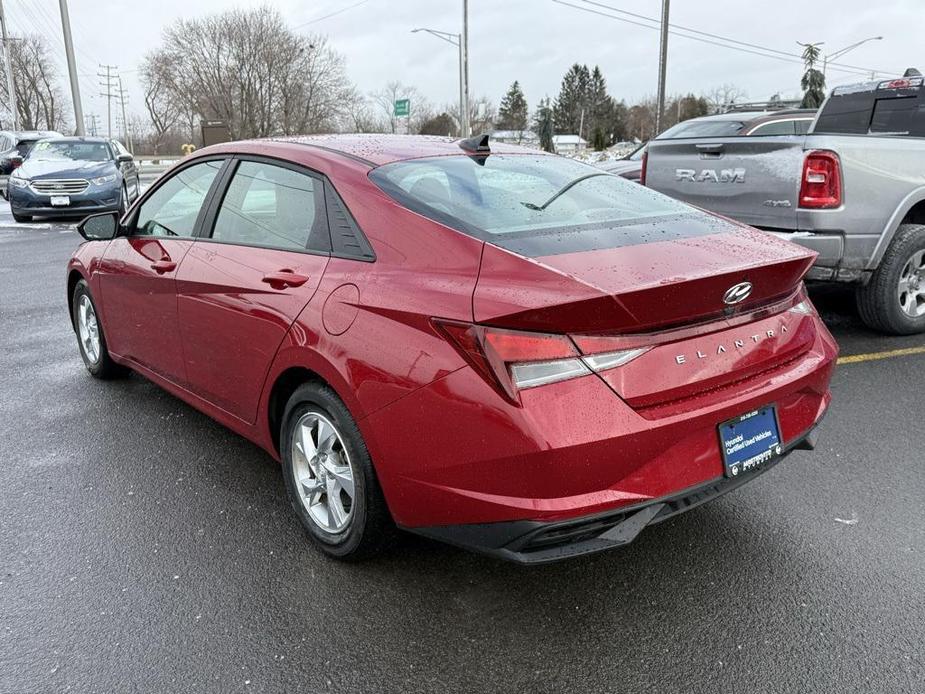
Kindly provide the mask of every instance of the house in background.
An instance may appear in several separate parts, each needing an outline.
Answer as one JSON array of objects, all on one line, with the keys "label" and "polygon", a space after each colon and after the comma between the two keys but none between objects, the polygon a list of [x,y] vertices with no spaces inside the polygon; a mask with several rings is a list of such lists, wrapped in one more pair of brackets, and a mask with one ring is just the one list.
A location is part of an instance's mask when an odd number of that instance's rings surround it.
[{"label": "house in background", "polygon": [[572,155],[587,149],[588,142],[578,135],[570,134],[565,135],[557,135],[553,136],[553,143],[556,153],[566,155]]}]

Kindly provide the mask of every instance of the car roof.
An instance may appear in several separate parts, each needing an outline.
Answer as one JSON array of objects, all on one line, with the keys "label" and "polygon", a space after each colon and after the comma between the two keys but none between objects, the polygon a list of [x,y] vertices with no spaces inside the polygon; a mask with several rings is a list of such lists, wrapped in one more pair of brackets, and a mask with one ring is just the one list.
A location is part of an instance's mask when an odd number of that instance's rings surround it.
[{"label": "car roof", "polygon": [[56,136],[45,138],[48,139],[54,139],[55,141],[68,142],[78,142],[101,143],[108,143],[109,139],[104,137],[82,136]]},{"label": "car roof", "polygon": [[[403,160],[427,157],[460,155],[464,154],[457,138],[419,135],[365,134],[333,134],[292,137],[271,138],[267,140],[249,141],[253,145],[268,141],[283,144],[309,146],[337,153],[365,163],[372,167]],[[492,153],[514,153],[547,154],[537,150],[504,143],[488,141]],[[235,145],[248,144],[246,142],[226,143],[232,150]]]}]

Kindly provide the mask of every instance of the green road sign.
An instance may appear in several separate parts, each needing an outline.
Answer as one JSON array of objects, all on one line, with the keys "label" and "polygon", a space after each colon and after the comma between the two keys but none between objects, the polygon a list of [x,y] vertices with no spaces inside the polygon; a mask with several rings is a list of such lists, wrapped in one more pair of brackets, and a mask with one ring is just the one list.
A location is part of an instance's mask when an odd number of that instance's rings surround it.
[{"label": "green road sign", "polygon": [[399,99],[394,102],[394,116],[396,117],[409,116],[410,112],[410,99]]}]

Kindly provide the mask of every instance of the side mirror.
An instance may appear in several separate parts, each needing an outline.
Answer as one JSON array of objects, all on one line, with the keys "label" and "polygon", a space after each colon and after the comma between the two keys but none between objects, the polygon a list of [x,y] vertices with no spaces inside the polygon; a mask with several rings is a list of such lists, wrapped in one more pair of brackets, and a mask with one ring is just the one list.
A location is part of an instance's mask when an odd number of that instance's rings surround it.
[{"label": "side mirror", "polygon": [[77,229],[78,233],[86,240],[90,241],[101,240],[108,240],[115,237],[119,227],[118,218],[118,213],[114,212],[107,212],[88,216],[78,224]]},{"label": "side mirror", "polygon": [[132,162],[133,160],[133,155],[126,153],[117,155],[117,161],[121,163]]},{"label": "side mirror", "polygon": [[10,157],[9,161],[13,169],[17,168],[22,165],[23,161],[23,157],[17,154]]}]

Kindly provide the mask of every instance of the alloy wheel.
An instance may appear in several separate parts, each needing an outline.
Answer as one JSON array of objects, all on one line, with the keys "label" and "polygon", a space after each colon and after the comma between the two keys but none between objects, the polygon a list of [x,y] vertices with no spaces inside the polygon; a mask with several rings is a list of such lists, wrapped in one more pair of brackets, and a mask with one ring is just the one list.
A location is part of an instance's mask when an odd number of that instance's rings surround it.
[{"label": "alloy wheel", "polygon": [[308,412],[302,416],[296,424],[293,432],[291,457],[295,482],[301,503],[314,524],[327,534],[338,534],[347,529],[353,517],[355,488],[354,481],[354,470],[340,433],[328,418],[318,412]]},{"label": "alloy wheel", "polygon": [[912,255],[903,267],[898,284],[898,298],[903,311],[909,316],[915,318],[925,315],[925,249],[918,251]]},{"label": "alloy wheel", "polygon": [[78,328],[80,340],[85,355],[92,364],[96,364],[100,357],[100,338],[98,320],[91,300],[88,295],[82,294],[78,302]]}]

